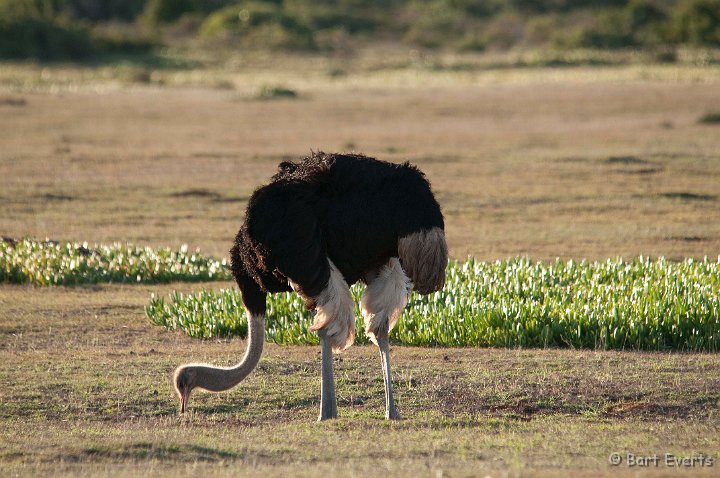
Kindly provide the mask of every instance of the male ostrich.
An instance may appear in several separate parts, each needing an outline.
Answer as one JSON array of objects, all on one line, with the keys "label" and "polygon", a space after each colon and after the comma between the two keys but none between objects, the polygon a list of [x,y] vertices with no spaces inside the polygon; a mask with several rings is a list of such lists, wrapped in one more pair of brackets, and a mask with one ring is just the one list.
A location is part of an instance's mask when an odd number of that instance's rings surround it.
[{"label": "male ostrich", "polygon": [[408,163],[398,165],[355,154],[327,154],[318,152],[298,163],[282,162],[270,184],[258,188],[250,198],[244,223],[237,234],[231,253],[232,271],[241,292],[248,320],[248,344],[243,360],[232,368],[219,368],[204,364],[184,364],[175,371],[174,382],[184,413],[192,389],[196,387],[215,392],[226,390],[241,382],[257,365],[263,349],[267,293],[295,291],[303,298],[307,307],[316,313],[310,330],[319,334],[322,355],[320,420],[336,418],[337,411],[331,351],[340,352],[353,344],[356,329],[353,302],[348,285],[360,280],[368,285],[361,304],[367,334],[380,350],[385,392],[387,419],[400,419],[392,394],[388,335],[406,304],[411,288],[425,295],[443,288],[448,257],[442,213],[422,172]]}]

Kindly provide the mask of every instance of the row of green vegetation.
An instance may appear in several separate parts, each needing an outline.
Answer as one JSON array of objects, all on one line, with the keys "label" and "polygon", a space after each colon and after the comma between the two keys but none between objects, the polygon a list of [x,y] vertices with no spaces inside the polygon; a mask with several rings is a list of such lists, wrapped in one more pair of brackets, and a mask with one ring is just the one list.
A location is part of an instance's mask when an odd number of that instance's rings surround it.
[{"label": "row of green vegetation", "polygon": [[224,262],[205,257],[198,251],[190,252],[185,245],[178,250],[145,248],[124,244],[90,246],[86,243],[63,243],[52,241],[43,242],[27,239],[19,241],[7,240],[0,241],[0,283],[47,285],[75,285],[107,282],[122,283],[164,283],[176,281],[204,281],[230,279],[231,275]]},{"label": "row of green vegetation", "polygon": [[370,43],[399,43],[415,47],[466,50],[502,49],[513,47],[596,48],[652,47],[686,44],[700,46],[720,46],[720,0],[612,0],[605,2],[583,0],[188,0],[0,0],[0,58],[81,59],[109,53],[146,52],[161,45],[187,41],[212,42],[239,49],[322,50],[346,50]]},{"label": "row of green vegetation", "polygon": [[[392,334],[393,341],[409,345],[535,347],[561,347],[619,349],[720,351],[720,256],[716,261],[688,259],[682,262],[641,258],[629,262],[619,259],[596,262],[555,261],[551,263],[535,262],[522,258],[491,262],[452,262],[448,268],[446,288],[427,297],[414,294]],[[224,262],[203,256],[199,251],[143,248],[125,244],[94,246],[78,243],[0,240],[0,283],[47,285],[73,285],[105,282],[128,283],[228,280],[232,277]],[[190,295],[175,293],[167,299],[152,296],[145,313],[154,323],[201,338],[245,336],[247,328],[242,299],[237,290],[205,291]],[[313,317],[295,293],[268,295],[267,338],[279,344],[317,344],[317,336],[307,330]],[[355,284],[351,291],[358,304],[364,287]],[[368,342],[359,321],[357,333],[358,343]]]},{"label": "row of green vegetation", "polygon": [[[535,262],[520,258],[503,261],[451,263],[447,272],[447,283],[443,290],[427,296],[414,294],[391,335],[395,342],[408,345],[435,346],[561,347],[605,349],[720,351],[720,258],[716,261],[690,259],[680,262],[642,258],[629,262],[619,259],[596,262],[556,261],[552,263]],[[153,295],[145,313],[155,323],[174,330],[179,329],[193,337],[209,337],[245,336],[247,324],[240,294],[235,290],[220,290],[187,295],[176,293],[165,299]],[[317,336],[307,330],[313,319],[296,294],[285,293],[268,296],[267,339],[280,344],[317,344]],[[357,304],[364,288],[356,284],[352,291]],[[357,342],[368,342],[358,322]]]}]

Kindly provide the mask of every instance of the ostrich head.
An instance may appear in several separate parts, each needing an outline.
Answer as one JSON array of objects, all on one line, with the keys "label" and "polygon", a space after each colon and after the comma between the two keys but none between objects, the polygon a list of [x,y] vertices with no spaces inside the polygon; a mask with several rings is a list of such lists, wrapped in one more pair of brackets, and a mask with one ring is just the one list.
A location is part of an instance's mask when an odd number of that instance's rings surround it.
[{"label": "ostrich head", "polygon": [[180,413],[184,413],[188,402],[191,391],[197,386],[197,370],[195,366],[180,366],[175,372],[174,377],[174,387],[180,398]]}]

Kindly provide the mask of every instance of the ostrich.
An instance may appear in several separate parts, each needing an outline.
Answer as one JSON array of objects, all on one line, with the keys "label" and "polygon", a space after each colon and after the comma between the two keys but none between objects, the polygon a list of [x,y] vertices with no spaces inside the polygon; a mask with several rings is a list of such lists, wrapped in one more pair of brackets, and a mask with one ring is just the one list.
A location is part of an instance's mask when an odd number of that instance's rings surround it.
[{"label": "ostrich", "polygon": [[248,342],[244,358],[234,367],[220,368],[204,364],[186,364],[177,368],[174,377],[175,388],[180,398],[180,410],[183,414],[194,387],[216,392],[229,389],[247,377],[258,363],[263,349],[267,293],[295,291],[315,314],[310,330],[318,334],[321,347],[321,399],[319,420],[335,418],[337,414],[332,355],[352,345],[356,332],[354,306],[348,285],[361,280],[368,285],[360,303],[367,336],[379,347],[385,391],[385,419],[400,419],[393,399],[388,335],[406,304],[411,289],[425,295],[443,288],[448,257],[442,212],[422,171],[407,163],[400,165],[381,161],[358,154],[328,154],[317,152],[299,162],[282,162],[270,183],[257,189],[249,200],[244,223],[237,234],[231,252],[231,269],[242,295],[248,322]]}]

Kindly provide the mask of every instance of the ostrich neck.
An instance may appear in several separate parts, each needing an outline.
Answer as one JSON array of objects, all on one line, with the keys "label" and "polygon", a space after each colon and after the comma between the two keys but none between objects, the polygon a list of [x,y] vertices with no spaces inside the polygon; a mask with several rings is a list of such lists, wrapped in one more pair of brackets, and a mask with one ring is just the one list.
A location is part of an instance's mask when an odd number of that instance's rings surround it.
[{"label": "ostrich neck", "polygon": [[198,367],[198,386],[209,391],[217,392],[226,390],[236,385],[250,374],[258,363],[262,353],[265,336],[265,320],[264,316],[248,316],[248,342],[245,354],[240,363],[233,367],[215,367],[202,365]]}]

